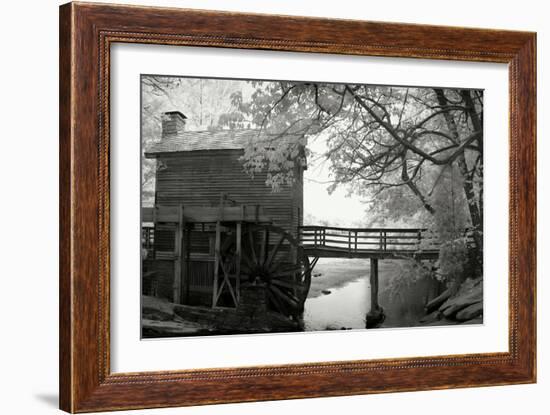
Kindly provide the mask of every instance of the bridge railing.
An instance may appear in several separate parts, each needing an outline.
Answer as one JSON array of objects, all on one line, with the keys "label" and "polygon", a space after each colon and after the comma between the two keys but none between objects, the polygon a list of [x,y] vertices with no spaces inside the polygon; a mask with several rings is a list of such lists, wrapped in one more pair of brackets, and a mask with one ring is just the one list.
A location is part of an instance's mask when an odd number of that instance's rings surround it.
[{"label": "bridge railing", "polygon": [[326,248],[344,251],[351,253],[365,251],[411,251],[437,249],[437,242],[430,238],[427,229],[415,228],[402,229],[396,228],[346,228],[326,226],[303,226],[299,228],[299,236],[301,244],[306,248]]}]

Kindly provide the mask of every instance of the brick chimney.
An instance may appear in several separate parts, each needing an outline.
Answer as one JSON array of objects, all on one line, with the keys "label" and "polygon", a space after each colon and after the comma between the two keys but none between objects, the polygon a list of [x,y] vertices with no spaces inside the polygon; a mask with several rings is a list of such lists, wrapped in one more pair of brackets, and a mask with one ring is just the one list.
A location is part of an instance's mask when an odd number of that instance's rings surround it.
[{"label": "brick chimney", "polygon": [[182,113],[178,111],[170,111],[162,114],[161,118],[162,120],[162,139],[169,137],[177,136],[177,135],[185,130],[185,126],[187,117]]}]

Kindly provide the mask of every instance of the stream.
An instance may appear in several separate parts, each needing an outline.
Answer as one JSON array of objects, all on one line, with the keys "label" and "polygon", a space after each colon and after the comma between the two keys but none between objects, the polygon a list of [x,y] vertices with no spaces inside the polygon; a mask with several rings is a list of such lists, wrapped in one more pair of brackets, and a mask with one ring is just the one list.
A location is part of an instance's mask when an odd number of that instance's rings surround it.
[{"label": "stream", "polygon": [[[314,274],[322,274],[318,277],[313,279],[309,298],[305,301],[304,320],[305,331],[352,329],[366,329],[366,315],[370,309],[369,261],[360,259],[320,259],[314,270]],[[379,281],[380,285],[379,302],[387,316],[381,327],[389,328],[400,327],[413,327],[419,325],[419,321],[424,315],[424,307],[430,296],[437,290],[436,283],[429,279],[420,280],[402,288],[398,295],[390,295],[389,287],[392,280],[399,272],[399,266],[396,261],[380,261],[379,268]]]}]

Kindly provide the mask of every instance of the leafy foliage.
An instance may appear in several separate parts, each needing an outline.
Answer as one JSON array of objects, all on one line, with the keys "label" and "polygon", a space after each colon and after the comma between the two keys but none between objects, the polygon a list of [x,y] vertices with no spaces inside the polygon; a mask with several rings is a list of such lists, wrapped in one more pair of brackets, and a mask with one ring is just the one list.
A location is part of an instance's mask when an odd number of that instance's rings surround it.
[{"label": "leafy foliage", "polygon": [[391,299],[396,299],[401,297],[404,292],[408,292],[410,288],[416,285],[419,281],[435,277],[433,271],[427,263],[423,263],[410,258],[404,258],[397,262],[397,273],[391,280],[387,288],[386,289]]},{"label": "leafy foliage", "polygon": [[[307,142],[326,136],[329,148],[323,156],[330,164],[332,180],[328,188],[329,193],[341,186],[369,201],[371,223],[414,219],[420,223],[428,224],[444,241],[457,239],[446,225],[454,229],[474,228],[475,245],[481,250],[481,240],[483,205],[483,97],[481,91],[432,88],[417,88],[296,82],[250,82],[255,89],[248,101],[237,95],[233,102],[234,111],[240,111],[267,139],[251,143],[245,150],[243,161],[245,170],[252,174],[266,170],[270,176],[267,184],[275,189],[293,182],[296,168],[304,163],[308,156]],[[298,149],[307,146],[302,155]]]}]

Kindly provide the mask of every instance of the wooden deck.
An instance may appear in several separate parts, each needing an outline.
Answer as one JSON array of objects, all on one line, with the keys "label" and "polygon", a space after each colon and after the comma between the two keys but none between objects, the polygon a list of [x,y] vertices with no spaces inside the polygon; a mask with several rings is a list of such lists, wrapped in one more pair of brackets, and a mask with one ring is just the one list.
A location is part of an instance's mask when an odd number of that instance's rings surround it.
[{"label": "wooden deck", "polygon": [[315,258],[370,258],[381,259],[398,258],[437,259],[439,252],[439,244],[431,238],[426,229],[412,228],[403,229],[399,228],[347,228],[323,226],[301,226],[299,230],[299,239],[301,245],[309,256]]}]

